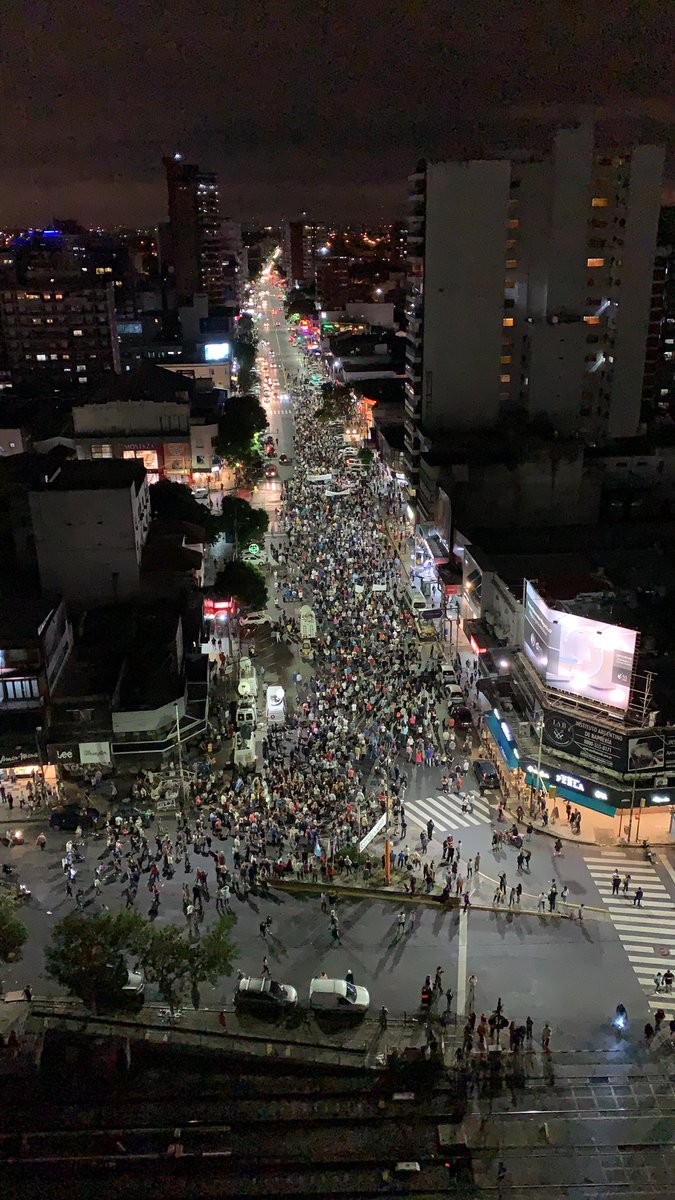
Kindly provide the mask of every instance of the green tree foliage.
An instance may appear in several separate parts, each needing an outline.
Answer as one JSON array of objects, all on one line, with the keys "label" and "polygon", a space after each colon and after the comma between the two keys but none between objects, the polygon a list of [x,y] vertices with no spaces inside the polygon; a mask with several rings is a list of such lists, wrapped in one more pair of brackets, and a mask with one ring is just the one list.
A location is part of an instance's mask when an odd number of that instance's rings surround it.
[{"label": "green tree foliage", "polygon": [[26,927],[16,914],[17,901],[9,894],[3,892],[0,896],[0,961],[5,962],[13,961],[20,957],[21,950],[28,936]]},{"label": "green tree foliage", "polygon": [[255,435],[261,432],[267,427],[268,421],[266,412],[255,396],[248,395],[232,397],[228,399],[224,416],[219,422],[215,449],[221,457],[229,462],[248,462],[257,451],[254,443]]},{"label": "green tree foliage", "polygon": [[154,518],[170,521],[183,521],[202,527],[205,531],[207,544],[212,544],[220,535],[223,529],[221,518],[213,515],[204,504],[196,500],[188,486],[167,480],[161,480],[149,487],[152,514]]},{"label": "green tree foliage", "polygon": [[366,448],[362,448],[358,453],[358,458],[364,466],[371,466],[374,460],[374,455],[372,451]]},{"label": "green tree foliage", "polygon": [[306,317],[316,317],[315,293],[315,289],[311,287],[306,289],[294,288],[289,292],[284,305],[285,311],[287,316]]},{"label": "green tree foliage", "polygon": [[259,611],[266,607],[268,599],[268,592],[266,580],[259,568],[240,561],[232,561],[225,564],[223,568],[217,575],[211,590],[218,599],[236,599],[240,607]]},{"label": "green tree foliage", "polygon": [[269,516],[264,510],[255,508],[247,501],[238,497],[228,497],[222,499],[222,523],[224,531],[233,538],[240,549],[246,549],[251,543],[262,541],[269,525]]},{"label": "green tree foliage", "polygon": [[104,1005],[113,1007],[122,1000],[122,989],[127,980],[127,961],[133,956],[142,957],[149,930],[148,925],[136,910],[130,909],[115,913],[100,913],[92,915],[76,912],[70,913],[55,926],[50,944],[45,949],[46,971],[55,981],[90,1007],[96,1009]]},{"label": "green tree foliage", "polygon": [[194,989],[203,981],[215,983],[224,975],[230,973],[232,961],[236,952],[230,934],[235,918],[231,915],[222,915],[207,929],[198,941],[189,941],[184,930],[174,925],[151,929],[141,958],[141,962],[147,980],[156,984],[161,995],[173,1013],[181,1002],[189,985]]},{"label": "green tree foliage", "polygon": [[242,336],[234,341],[232,350],[233,356],[238,366],[238,389],[240,393],[246,393],[251,385],[257,352],[256,344],[250,339]]}]

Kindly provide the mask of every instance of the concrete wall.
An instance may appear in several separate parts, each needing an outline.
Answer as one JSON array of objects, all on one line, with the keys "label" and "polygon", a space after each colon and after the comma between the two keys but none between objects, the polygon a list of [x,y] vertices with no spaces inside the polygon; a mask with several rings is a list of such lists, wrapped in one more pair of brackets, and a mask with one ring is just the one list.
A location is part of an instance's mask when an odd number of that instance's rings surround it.
[{"label": "concrete wall", "polygon": [[36,553],[42,589],[59,591],[72,604],[81,606],[93,600],[110,601],[136,596],[140,583],[140,560],[149,522],[145,515],[146,484],[137,497],[132,489],[65,491],[50,490],[31,493],[30,502],[35,538]]},{"label": "concrete wall", "polygon": [[128,434],[131,439],[134,434],[169,432],[188,432],[190,424],[190,408],[188,403],[160,402],[145,400],[117,401],[102,404],[90,404],[73,407],[73,424],[76,437],[97,434]]},{"label": "concrete wall", "polygon": [[664,159],[664,147],[643,145],[635,148],[631,156],[630,175],[626,205],[623,249],[619,251],[621,262],[614,269],[621,279],[620,300],[615,320],[614,364],[609,419],[609,436],[614,437],[633,436],[639,428],[646,341],[648,331]]},{"label": "concrete wall", "polygon": [[469,429],[492,424],[497,417],[504,294],[506,225],[508,217],[510,166],[509,161],[474,161],[463,163],[430,163],[427,168],[424,299],[424,339],[422,396],[422,425],[432,433],[447,429]]},{"label": "concrete wall", "polygon": [[464,484],[460,494],[453,493],[454,519],[461,524],[468,519],[475,521],[478,514],[489,514],[490,523],[498,527],[538,525],[594,524],[598,519],[600,506],[600,484],[594,474],[584,470],[583,453],[581,448],[572,462],[563,457],[555,461],[545,452],[512,469],[496,464],[470,465],[468,483]]}]

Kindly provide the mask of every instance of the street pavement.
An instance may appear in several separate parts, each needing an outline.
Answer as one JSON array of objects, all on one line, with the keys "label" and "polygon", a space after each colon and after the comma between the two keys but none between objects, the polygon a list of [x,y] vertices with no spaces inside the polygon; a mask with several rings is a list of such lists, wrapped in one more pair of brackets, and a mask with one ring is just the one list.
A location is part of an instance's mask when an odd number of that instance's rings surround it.
[{"label": "street pavement", "polygon": [[[442,839],[451,832],[464,860],[480,852],[482,869],[471,885],[470,912],[442,911],[432,903],[405,907],[415,916],[413,929],[400,937],[396,917],[401,900],[356,899],[340,901],[341,946],[332,941],[329,921],[315,896],[272,893],[270,899],[233,900],[238,967],[259,974],[266,954],[274,976],[297,987],[302,1000],[306,997],[310,978],[321,971],[342,977],[348,969],[370,990],[374,1010],[384,1003],[392,1013],[416,1011],[424,976],[443,968],[443,985],[454,992],[453,1011],[463,1013],[473,1002],[478,1013],[491,1010],[501,996],[507,1016],[521,1022],[530,1014],[537,1029],[547,1019],[553,1027],[553,1048],[604,1047],[614,1037],[610,1022],[619,1001],[628,1008],[634,1037],[662,999],[653,994],[655,969],[664,970],[675,945],[673,868],[664,855],[653,868],[638,851],[598,849],[565,841],[562,855],[554,854],[554,838],[537,830],[528,846],[532,851],[531,870],[518,874],[515,848],[490,849],[495,814],[492,796],[475,801],[471,812],[462,812],[461,803],[439,792],[441,770],[410,765],[405,804],[409,827],[404,844],[394,837],[394,849],[419,846],[419,834],[431,815],[435,827],[427,858],[439,863]],[[23,988],[29,981],[37,994],[50,995],[56,990],[43,973],[43,947],[54,924],[74,903],[66,897],[61,861],[66,835],[47,830],[47,849],[42,853],[33,842],[40,825],[30,825],[26,845],[1,852],[0,859],[14,862],[20,878],[33,890],[33,900],[21,910],[30,934],[22,962],[4,968],[4,989]],[[280,452],[294,458],[292,408],[277,395],[289,390],[289,378],[299,368],[300,352],[289,344],[285,322],[280,330],[272,323],[261,334],[274,352],[277,379],[277,394],[268,404],[269,422]],[[294,703],[299,695],[290,684],[294,674],[310,672],[287,645],[274,643],[265,627],[254,634],[258,661],[265,666],[265,683],[280,677]],[[158,923],[182,922],[181,887],[185,877],[180,867],[173,880],[162,880]],[[279,479],[266,481],[252,500],[271,513],[267,549],[275,536],[274,509],[279,505],[281,484],[294,468],[279,465]],[[563,912],[540,915],[534,911],[540,891],[548,892],[552,878],[569,888],[569,907]],[[519,881],[523,884],[522,912],[506,907],[490,908],[495,885],[500,873],[506,871],[508,890]],[[106,849],[102,840],[91,839],[80,872],[90,908],[100,906],[90,888],[94,868]],[[202,1002],[212,1006],[232,999],[232,980],[203,989]],[[629,899],[610,897],[613,868],[633,876]],[[112,910],[123,905],[124,881],[106,883],[101,901]],[[633,908],[633,893],[638,881],[646,891],[642,909]],[[259,933],[259,924],[271,914],[273,931],[266,942]],[[138,905],[143,912],[151,901],[142,879]],[[580,904],[587,906],[583,923],[567,918]],[[473,973],[477,978],[474,997],[467,981]],[[669,1017],[673,997],[662,997]],[[163,825],[173,835],[173,820],[163,820]],[[372,852],[383,852],[379,841]]]}]

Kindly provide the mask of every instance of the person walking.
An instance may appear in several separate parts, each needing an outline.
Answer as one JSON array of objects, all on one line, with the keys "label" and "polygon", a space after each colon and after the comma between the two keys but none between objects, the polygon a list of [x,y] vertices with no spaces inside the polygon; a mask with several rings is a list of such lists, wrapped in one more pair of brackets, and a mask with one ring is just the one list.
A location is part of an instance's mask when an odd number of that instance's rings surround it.
[{"label": "person walking", "polygon": [[542,1029],[541,1040],[541,1044],[543,1053],[548,1054],[550,1051],[551,1027],[546,1021]]},{"label": "person walking", "polygon": [[618,895],[621,882],[621,876],[616,868],[612,877],[612,895]]},{"label": "person walking", "polygon": [[386,1030],[387,1026],[387,1022],[389,1011],[385,1005],[382,1005],[380,1009],[379,1016],[379,1023],[381,1031]]},{"label": "person walking", "polygon": [[630,873],[626,873],[623,878],[622,887],[622,891],[625,896],[628,893],[631,881],[631,877]]},{"label": "person walking", "polygon": [[644,894],[643,888],[639,885],[634,894],[633,906],[642,907],[642,901]]},{"label": "person walking", "polygon": [[436,969],[433,987],[434,991],[439,990],[437,991],[443,992],[442,977],[444,973],[443,968],[439,965]]},{"label": "person walking", "polygon": [[546,910],[546,897],[543,891],[539,893],[538,904],[538,912],[543,914]]},{"label": "person walking", "polygon": [[405,925],[405,912],[402,908],[398,913],[397,917],[398,937],[402,937],[404,933]]}]

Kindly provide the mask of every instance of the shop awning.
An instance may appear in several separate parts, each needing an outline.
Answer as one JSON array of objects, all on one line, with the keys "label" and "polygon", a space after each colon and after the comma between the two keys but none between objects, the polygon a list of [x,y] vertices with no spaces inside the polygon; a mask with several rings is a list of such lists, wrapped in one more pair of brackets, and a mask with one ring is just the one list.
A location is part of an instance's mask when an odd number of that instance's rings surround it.
[{"label": "shop awning", "polygon": [[506,765],[509,769],[516,769],[519,765],[519,758],[518,749],[511,729],[507,722],[499,719],[493,711],[486,713],[485,719],[486,724],[503,758]]}]

